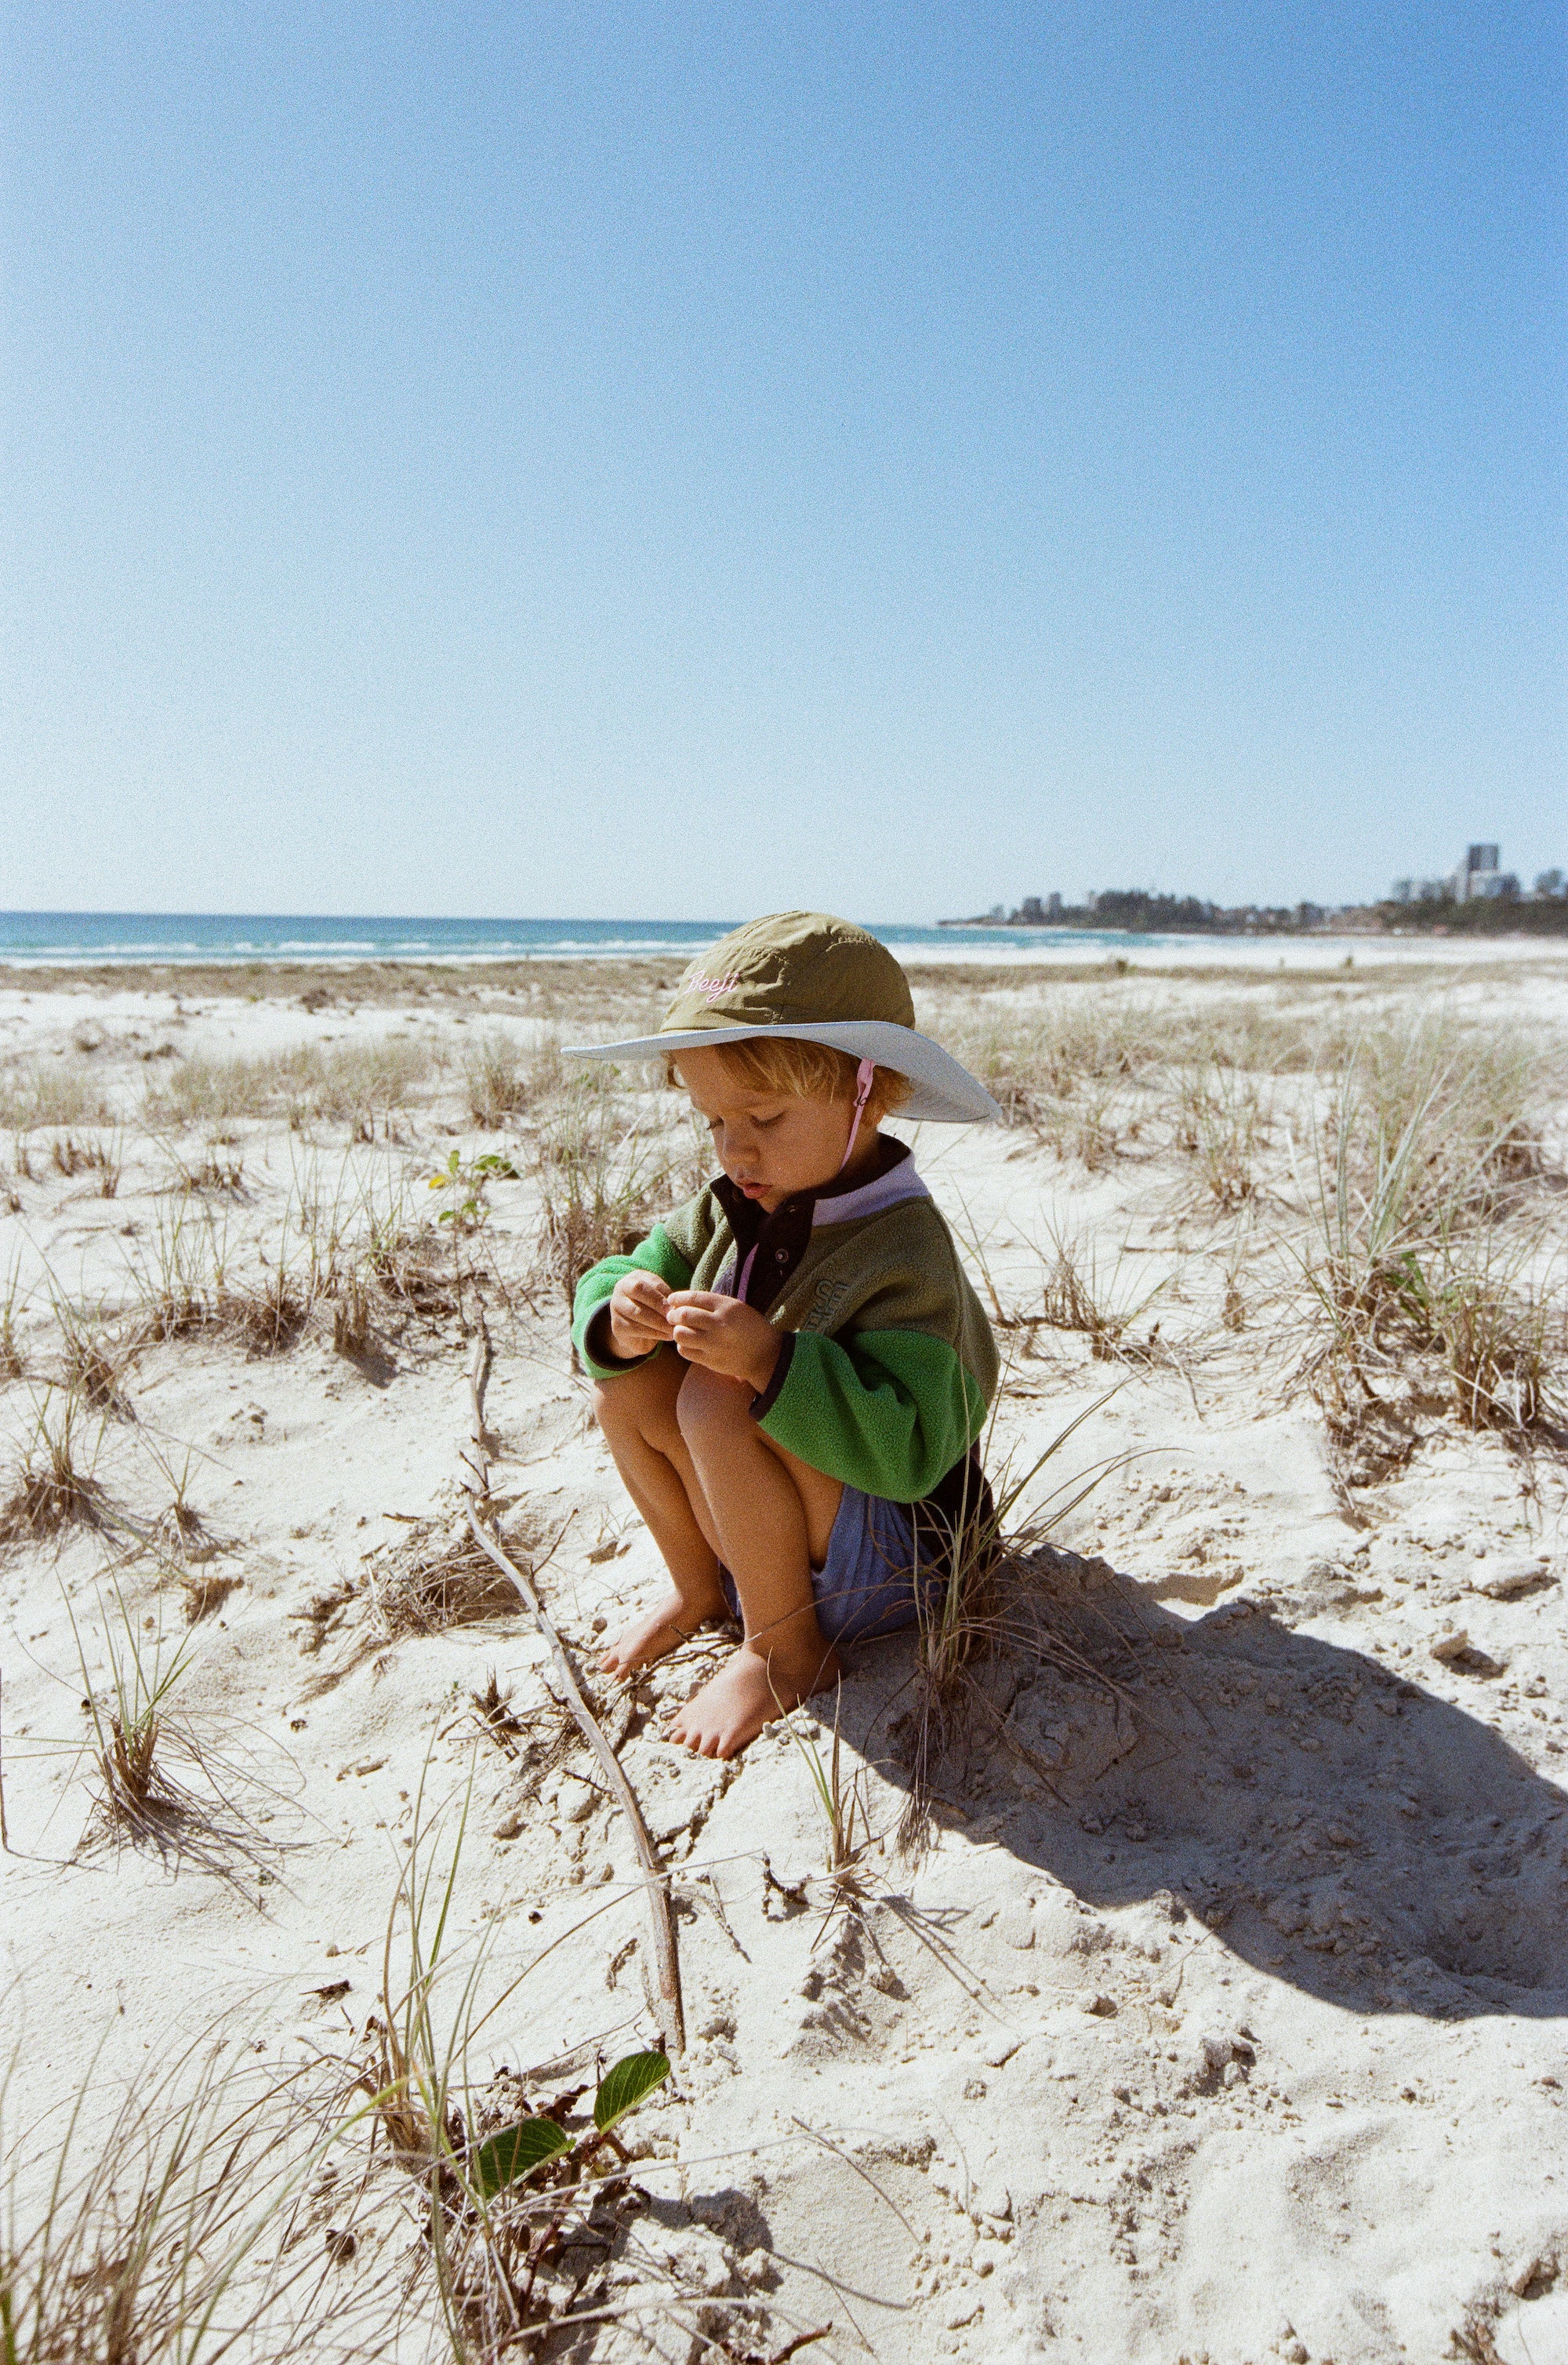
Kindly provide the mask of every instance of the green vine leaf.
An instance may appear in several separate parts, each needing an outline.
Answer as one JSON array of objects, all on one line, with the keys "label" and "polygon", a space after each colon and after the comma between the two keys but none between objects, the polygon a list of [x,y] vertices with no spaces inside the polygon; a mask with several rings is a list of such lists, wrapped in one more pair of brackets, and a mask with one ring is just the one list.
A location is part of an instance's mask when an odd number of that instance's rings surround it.
[{"label": "green vine leaf", "polygon": [[607,2131],[657,2088],[670,2074],[670,2062],[663,2052],[646,2052],[627,2057],[609,2070],[598,2090],[594,2108],[595,2124],[600,2133]]},{"label": "green vine leaf", "polygon": [[477,2146],[473,2157],[480,2188],[489,2198],[570,2147],[570,2138],[554,2120],[538,2115],[501,2130]]}]

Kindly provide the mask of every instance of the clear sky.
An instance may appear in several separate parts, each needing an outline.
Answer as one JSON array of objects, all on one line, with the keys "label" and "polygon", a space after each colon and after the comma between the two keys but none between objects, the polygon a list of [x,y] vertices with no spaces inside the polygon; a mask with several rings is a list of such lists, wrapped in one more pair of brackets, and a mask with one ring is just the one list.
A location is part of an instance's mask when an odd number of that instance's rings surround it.
[{"label": "clear sky", "polygon": [[1564,449],[1564,8],[1530,0],[1240,0],[716,5],[358,0],[28,0],[3,6],[5,444],[0,906],[675,917],[807,904],[888,921],[970,912],[1033,891],[1143,884],[1238,900],[1355,899],[1491,837],[1523,873],[1568,859]]}]

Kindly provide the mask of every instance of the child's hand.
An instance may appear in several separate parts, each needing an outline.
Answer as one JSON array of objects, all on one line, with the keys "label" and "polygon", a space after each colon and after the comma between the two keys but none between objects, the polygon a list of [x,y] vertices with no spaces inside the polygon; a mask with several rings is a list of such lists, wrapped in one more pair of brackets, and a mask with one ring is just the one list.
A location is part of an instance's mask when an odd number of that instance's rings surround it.
[{"label": "child's hand", "polygon": [[667,1283],[655,1274],[639,1272],[622,1277],[615,1286],[609,1302],[610,1342],[616,1357],[622,1361],[633,1361],[670,1341],[671,1330],[665,1308],[671,1295]]},{"label": "child's hand", "polygon": [[666,1302],[670,1328],[678,1352],[689,1362],[747,1384],[760,1394],[771,1380],[780,1347],[780,1334],[755,1309],[732,1297],[710,1292],[689,1290],[672,1293]]}]

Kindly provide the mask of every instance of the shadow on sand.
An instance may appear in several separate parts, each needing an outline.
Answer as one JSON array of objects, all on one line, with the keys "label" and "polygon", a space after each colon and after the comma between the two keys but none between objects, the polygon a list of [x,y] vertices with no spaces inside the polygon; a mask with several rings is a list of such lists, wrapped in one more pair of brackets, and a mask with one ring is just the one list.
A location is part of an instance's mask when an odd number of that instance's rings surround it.
[{"label": "shadow on sand", "polygon": [[[1095,1907],[1119,1908],[1167,1895],[1213,1926],[1243,1961],[1347,2010],[1414,2012],[1436,2018],[1568,2015],[1568,1791],[1531,1765],[1485,1722],[1403,1680],[1359,1652],[1294,1630],[1257,1603],[1239,1599],[1193,1620],[1174,1616],[1101,1564],[1047,1552],[1031,1565],[1025,1607],[1006,1649],[982,1668],[966,1748],[949,1758],[937,1787],[961,1810],[1000,1818],[996,1837],[1021,1864],[1042,1870]],[[844,1696],[844,1735],[895,1779],[913,1660],[908,1638],[870,1648]],[[1114,1692],[1049,1663],[1052,1647],[1065,1641],[1092,1658],[1117,1686]]]}]

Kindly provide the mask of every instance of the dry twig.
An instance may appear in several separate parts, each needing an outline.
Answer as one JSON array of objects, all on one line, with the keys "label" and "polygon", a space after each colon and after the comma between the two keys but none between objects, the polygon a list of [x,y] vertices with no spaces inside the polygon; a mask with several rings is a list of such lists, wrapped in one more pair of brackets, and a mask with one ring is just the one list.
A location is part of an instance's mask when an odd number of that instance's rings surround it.
[{"label": "dry twig", "polygon": [[487,1495],[487,1463],[484,1447],[484,1398],[493,1356],[482,1310],[470,1374],[472,1418],[470,1437],[464,1452],[464,1483],[469,1496],[468,1519],[476,1541],[516,1587],[550,1649],[561,1694],[598,1759],[628,1821],[641,1865],[653,1927],[659,1990],[657,2005],[666,2050],[674,2056],[685,2051],[685,2034],[678,1946],[667,1877],[633,1791],[615,1751],[587,1700],[569,1657],[531,1580],[480,1524],[477,1508]]}]

